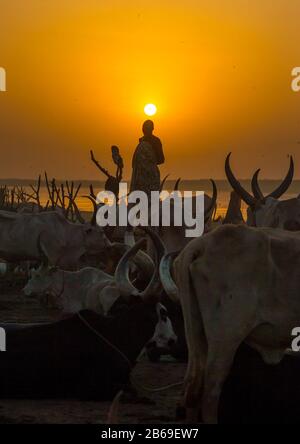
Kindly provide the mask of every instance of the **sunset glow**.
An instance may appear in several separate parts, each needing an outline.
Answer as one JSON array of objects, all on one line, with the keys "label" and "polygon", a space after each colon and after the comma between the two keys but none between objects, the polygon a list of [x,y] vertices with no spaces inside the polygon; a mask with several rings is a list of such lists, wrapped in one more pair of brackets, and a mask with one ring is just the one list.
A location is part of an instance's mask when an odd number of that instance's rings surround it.
[{"label": "sunset glow", "polygon": [[300,96],[291,90],[291,68],[299,65],[299,23],[300,5],[298,1],[270,0],[250,2],[214,0],[160,1],[130,0],[86,0],[39,2],[33,0],[13,1],[1,4],[0,27],[1,56],[0,65],[6,69],[7,92],[0,95],[1,177],[35,177],[45,169],[57,177],[99,178],[89,159],[89,146],[93,147],[105,165],[111,165],[110,147],[113,143],[120,148],[125,162],[124,178],[130,177],[132,155],[142,131],[145,104],[150,102],[157,105],[159,112],[154,116],[155,133],[162,141],[167,162],[161,168],[162,175],[169,173],[174,177],[200,178],[205,177],[224,178],[224,157],[230,148],[234,153],[241,177],[250,177],[259,164],[263,177],[278,178],[282,176],[282,164],[287,153],[294,155],[299,148],[299,128]]},{"label": "sunset glow", "polygon": [[144,111],[147,116],[152,116],[156,114],[157,110],[156,106],[153,104],[148,104],[144,107]]}]

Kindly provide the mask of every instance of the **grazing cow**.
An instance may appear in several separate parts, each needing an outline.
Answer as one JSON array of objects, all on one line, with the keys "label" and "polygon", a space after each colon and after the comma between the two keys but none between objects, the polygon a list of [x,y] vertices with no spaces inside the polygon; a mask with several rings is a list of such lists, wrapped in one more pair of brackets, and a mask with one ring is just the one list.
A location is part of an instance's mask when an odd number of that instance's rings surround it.
[{"label": "grazing cow", "polygon": [[20,213],[21,214],[4,211],[0,211],[0,258],[9,262],[15,262],[25,260],[39,260],[44,257],[51,265],[58,266],[63,269],[76,269],[83,265],[90,259],[96,257],[102,259],[109,255],[111,244],[104,234],[101,228],[90,223],[82,224],[71,223],[62,216],[56,212],[48,212],[33,214]]},{"label": "grazing cow", "polygon": [[217,422],[218,404],[223,384],[229,372],[236,352],[241,343],[245,342],[260,353],[264,361],[269,364],[279,364],[291,342],[291,333],[294,327],[299,326],[300,316],[300,302],[299,298],[300,282],[300,233],[267,228],[253,228],[245,226],[224,225],[202,237],[191,241],[175,260],[172,269],[173,280],[170,271],[171,254],[166,255],[160,263],[161,280],[168,295],[181,303],[185,322],[185,328],[189,354],[188,366],[185,383],[185,401],[190,420],[195,420],[200,406],[202,410],[203,420],[209,423]]},{"label": "grazing cow", "polygon": [[266,196],[264,196],[259,187],[258,182],[258,174],[260,170],[257,170],[252,179],[252,185],[253,197],[248,191],[244,189],[240,183],[235,177],[230,166],[230,154],[226,157],[225,170],[227,178],[232,187],[248,206],[247,213],[247,224],[251,226],[278,228],[294,231],[300,231],[300,199],[296,198],[280,201],[278,200],[287,190],[293,180],[294,168],[293,157],[290,158],[290,167],[286,176],[282,183],[273,192]]}]

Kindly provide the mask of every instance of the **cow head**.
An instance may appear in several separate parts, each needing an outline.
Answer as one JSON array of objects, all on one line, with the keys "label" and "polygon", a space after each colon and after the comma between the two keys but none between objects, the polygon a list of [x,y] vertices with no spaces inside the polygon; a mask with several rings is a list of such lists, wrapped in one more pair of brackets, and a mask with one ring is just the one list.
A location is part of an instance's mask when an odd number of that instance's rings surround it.
[{"label": "cow head", "polygon": [[166,307],[159,302],[156,307],[158,319],[153,336],[146,346],[147,355],[151,361],[158,361],[161,355],[170,353],[170,348],[177,342],[177,337],[175,333],[170,319]]},{"label": "cow head", "polygon": [[31,276],[29,280],[23,290],[26,296],[40,296],[51,293],[56,292],[61,290],[61,286],[62,284],[59,278],[60,271],[55,267],[48,267],[43,265],[37,269],[32,269],[30,273]]},{"label": "cow head", "polygon": [[159,264],[166,250],[164,245],[160,238],[156,232],[147,227],[142,227],[149,235],[154,247],[155,263],[155,267],[151,278],[147,286],[142,290],[135,287],[130,280],[130,273],[129,262],[131,258],[135,256],[146,239],[142,239],[136,243],[124,254],[117,267],[115,274],[116,283],[121,295],[125,300],[129,301],[133,299],[141,299],[149,304],[155,304],[158,321],[156,325],[154,333],[150,341],[147,343],[146,348],[148,355],[151,360],[158,360],[161,354],[169,354],[170,347],[177,341],[177,337],[173,329],[166,307],[160,303],[162,292],[162,288],[159,276]]},{"label": "cow head", "polygon": [[287,191],[292,182],[294,173],[294,164],[292,156],[290,158],[290,166],[287,175],[281,184],[272,192],[266,196],[263,195],[258,183],[258,175],[260,170],[256,170],[251,183],[253,196],[243,188],[239,181],[235,178],[230,165],[230,154],[226,157],[225,168],[226,175],[230,184],[234,190],[248,206],[247,211],[247,224],[251,226],[279,228],[291,230],[295,231],[300,229],[300,199],[291,199],[284,201],[277,200]]}]

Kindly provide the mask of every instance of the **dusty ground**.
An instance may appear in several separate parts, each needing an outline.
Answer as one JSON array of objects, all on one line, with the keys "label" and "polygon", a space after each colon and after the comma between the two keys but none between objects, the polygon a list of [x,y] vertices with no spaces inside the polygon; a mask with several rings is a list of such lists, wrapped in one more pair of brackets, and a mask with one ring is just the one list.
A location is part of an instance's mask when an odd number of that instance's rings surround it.
[{"label": "dusty ground", "polygon": [[[106,402],[82,402],[74,400],[0,400],[0,424],[7,423],[91,423],[95,424],[105,422],[110,404]],[[174,387],[166,391],[154,393],[138,390],[141,398],[138,402],[122,402],[119,409],[119,423],[170,423],[174,422],[176,404],[180,397],[181,387]],[[41,307],[37,301],[30,299],[21,301],[20,284],[14,287],[0,281],[0,322],[38,322],[58,319],[58,312]],[[134,378],[138,383],[148,387],[160,387],[183,380],[185,369],[185,364],[165,361],[154,365],[143,358],[137,365],[133,373]]]}]

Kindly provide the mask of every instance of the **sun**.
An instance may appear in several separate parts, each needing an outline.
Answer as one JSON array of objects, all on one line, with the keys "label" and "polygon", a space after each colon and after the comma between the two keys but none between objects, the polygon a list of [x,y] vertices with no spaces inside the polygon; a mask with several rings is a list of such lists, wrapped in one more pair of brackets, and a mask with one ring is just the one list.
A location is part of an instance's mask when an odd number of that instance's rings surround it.
[{"label": "sun", "polygon": [[156,106],[153,104],[147,104],[146,106],[145,104],[144,111],[147,116],[152,116],[156,114],[157,110]]}]

